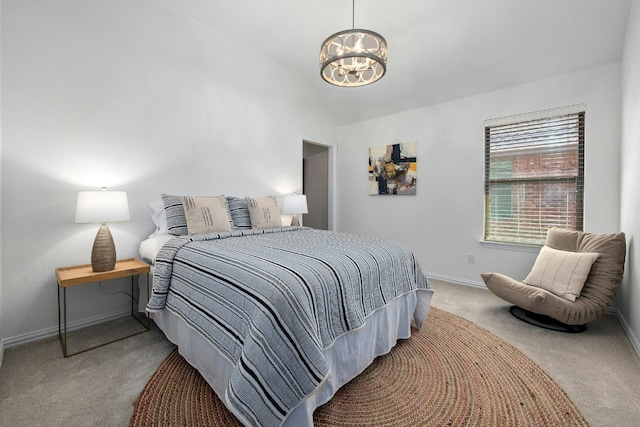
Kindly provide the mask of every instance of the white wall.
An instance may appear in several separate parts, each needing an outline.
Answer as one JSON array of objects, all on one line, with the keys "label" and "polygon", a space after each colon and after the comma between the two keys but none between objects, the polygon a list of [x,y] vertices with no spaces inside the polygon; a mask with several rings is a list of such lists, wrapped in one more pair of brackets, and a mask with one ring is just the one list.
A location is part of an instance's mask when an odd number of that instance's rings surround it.
[{"label": "white wall", "polygon": [[640,314],[637,310],[640,306],[640,276],[637,271],[640,266],[640,250],[637,239],[640,234],[640,120],[640,49],[640,0],[634,0],[631,7],[624,52],[622,71],[622,154],[621,169],[622,173],[621,190],[621,228],[626,234],[628,245],[628,249],[625,279],[622,284],[619,297],[619,310],[618,315],[629,336],[637,352],[640,353]]},{"label": "white wall", "polygon": [[[4,349],[4,337],[2,325],[3,324],[2,315],[3,311],[2,307],[3,303],[2,267],[2,245],[0,245],[0,367],[2,364]],[[0,154],[2,151],[2,106],[0,102]],[[2,47],[0,42],[0,82],[2,81]],[[0,201],[2,197],[2,165],[0,161]],[[0,206],[0,243],[2,240],[2,214],[1,203]],[[0,34],[2,34],[2,3],[0,3]],[[0,84],[0,99],[2,99],[2,85]]]},{"label": "white wall", "polygon": [[[55,267],[90,263],[90,252],[98,225],[73,223],[77,191],[105,187],[128,191],[131,221],[110,224],[119,258],[138,256],[138,243],[154,230],[145,206],[163,192],[198,195],[251,195],[282,194],[300,191],[303,138],[335,145],[335,127],[309,87],[282,66],[204,27],[177,15],[148,0],[57,0],[4,0],[2,16],[2,132],[2,282],[4,286],[1,335],[11,344],[57,333],[57,321]],[[127,308],[127,298],[105,298],[95,284],[69,290],[72,323]],[[110,285],[125,288],[127,281]]]},{"label": "white wall", "polygon": [[[586,103],[585,178],[585,229],[594,232],[614,232],[619,230],[620,88],[620,64],[612,64],[593,69],[419,109],[339,128],[338,133],[339,230],[361,234],[371,234],[400,240],[415,252],[422,268],[430,274],[470,284],[481,284],[480,272],[498,271],[523,280],[535,260],[536,252],[507,250],[485,247],[480,244],[483,234],[484,120],[581,103]],[[367,172],[368,147],[416,140],[418,149],[418,180],[416,196],[368,196]],[[475,254],[475,264],[467,264],[467,254]]]}]

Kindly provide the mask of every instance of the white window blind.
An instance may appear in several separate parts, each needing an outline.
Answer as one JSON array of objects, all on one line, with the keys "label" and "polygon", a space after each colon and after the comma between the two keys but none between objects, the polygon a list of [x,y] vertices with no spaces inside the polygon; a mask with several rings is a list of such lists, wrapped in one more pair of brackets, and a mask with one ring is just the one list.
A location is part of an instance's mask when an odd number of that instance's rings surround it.
[{"label": "white window blind", "polygon": [[555,111],[551,115],[534,118],[528,115],[510,123],[503,120],[485,122],[485,216],[484,241],[540,245],[544,244],[548,227],[582,231],[583,220],[584,166],[584,125],[585,115],[584,110],[570,113]]}]

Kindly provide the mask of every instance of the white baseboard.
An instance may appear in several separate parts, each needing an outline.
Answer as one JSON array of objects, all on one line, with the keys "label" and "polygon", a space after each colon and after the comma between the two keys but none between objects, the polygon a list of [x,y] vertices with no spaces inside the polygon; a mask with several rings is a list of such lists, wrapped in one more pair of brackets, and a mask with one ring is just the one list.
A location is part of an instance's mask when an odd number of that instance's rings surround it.
[{"label": "white baseboard", "polygon": [[457,284],[479,288],[487,289],[483,282],[464,279],[459,278],[435,273],[432,273],[424,271],[425,276],[429,279],[441,280],[452,283]]},{"label": "white baseboard", "polygon": [[621,312],[617,311],[617,317],[621,324],[633,347],[640,358],[640,341],[633,331],[625,318]]},{"label": "white baseboard", "polygon": [[[51,327],[32,332],[31,332],[2,340],[0,350],[41,340],[53,337],[58,335],[58,325]],[[131,314],[131,310],[130,307],[109,313],[95,316],[67,323],[67,330],[68,332],[108,321],[124,317]],[[2,353],[0,353],[1,358]]]}]

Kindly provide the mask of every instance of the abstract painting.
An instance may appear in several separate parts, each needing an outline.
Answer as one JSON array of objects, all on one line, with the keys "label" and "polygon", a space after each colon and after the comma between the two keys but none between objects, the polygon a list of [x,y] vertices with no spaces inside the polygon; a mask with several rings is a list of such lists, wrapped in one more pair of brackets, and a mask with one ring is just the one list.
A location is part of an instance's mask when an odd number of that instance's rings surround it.
[{"label": "abstract painting", "polygon": [[376,147],[370,147],[369,152],[369,195],[415,195],[417,179],[416,142],[402,143]]}]

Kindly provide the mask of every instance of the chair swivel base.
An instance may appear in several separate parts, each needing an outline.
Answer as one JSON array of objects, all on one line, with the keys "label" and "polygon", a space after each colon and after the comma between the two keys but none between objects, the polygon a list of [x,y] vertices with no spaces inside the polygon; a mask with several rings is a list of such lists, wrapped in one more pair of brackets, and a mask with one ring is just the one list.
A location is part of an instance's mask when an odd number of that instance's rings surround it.
[{"label": "chair swivel base", "polygon": [[571,325],[565,324],[548,316],[532,312],[517,306],[511,306],[509,310],[512,315],[522,321],[540,327],[556,331],[570,333],[580,333],[586,331],[586,325]]}]

